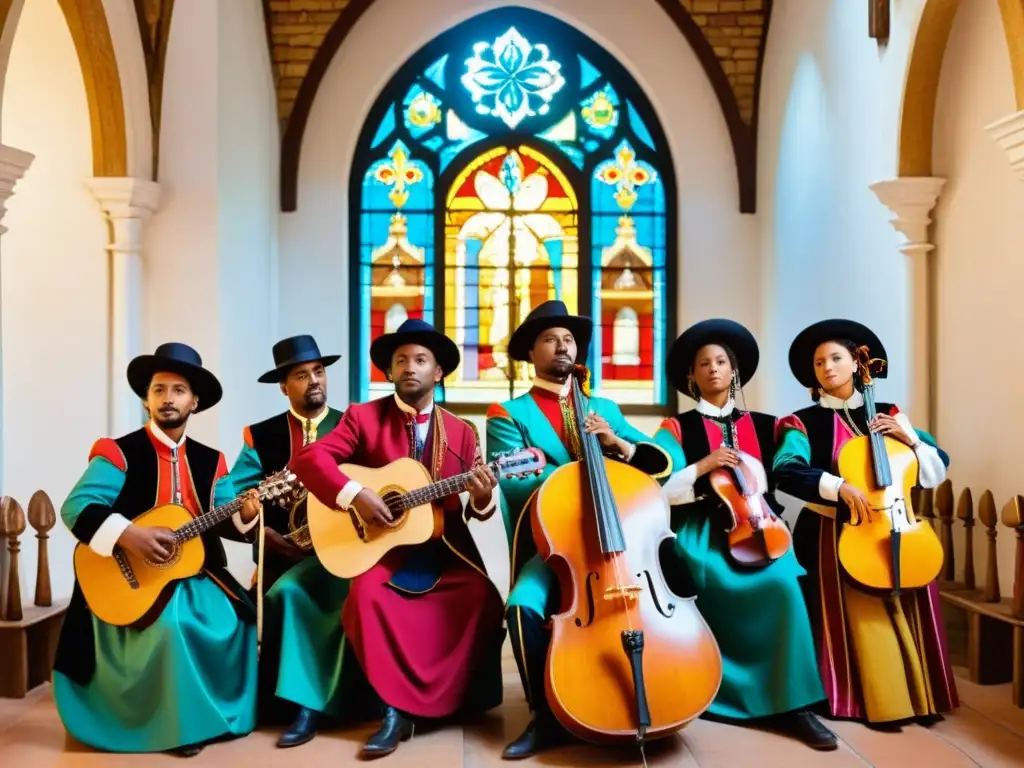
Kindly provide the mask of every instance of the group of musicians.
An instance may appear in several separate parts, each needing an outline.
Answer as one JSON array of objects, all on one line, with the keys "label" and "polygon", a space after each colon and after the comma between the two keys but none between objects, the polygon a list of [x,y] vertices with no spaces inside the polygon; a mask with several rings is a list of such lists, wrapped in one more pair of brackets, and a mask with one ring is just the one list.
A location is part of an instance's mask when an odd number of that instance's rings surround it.
[{"label": "group of musicians", "polygon": [[[124,551],[156,567],[174,559],[177,545],[171,530],[132,524],[132,519],[160,504],[180,504],[196,517],[241,497],[237,512],[202,536],[206,558],[201,574],[176,582],[155,613],[132,627],[107,625],[91,611],[77,580],[56,656],[52,688],[59,715],[72,737],[102,751],[196,754],[208,744],[246,735],[259,725],[287,717],[278,747],[303,745],[327,724],[376,717],[381,723],[362,748],[365,758],[387,755],[421,728],[502,702],[501,647],[510,642],[533,718],[524,732],[504,749],[505,759],[524,758],[572,738],[553,710],[545,685],[552,618],[570,607],[554,570],[539,554],[530,508],[553,472],[584,457],[584,442],[660,484],[674,537],[660,550],[661,566],[674,594],[694,600],[722,655],[721,684],[702,717],[783,732],[818,750],[836,749],[837,737],[817,718],[852,719],[889,731],[914,722],[929,725],[958,705],[935,583],[894,593],[865,587],[847,575],[836,552],[840,533],[852,517],[871,512],[864,490],[841,476],[837,456],[848,440],[875,433],[902,443],[917,458],[917,485],[933,488],[944,479],[949,458],[894,405],[865,408],[865,389],[887,357],[879,339],[864,325],[839,319],[816,323],[799,334],[790,347],[789,366],[814,403],[784,419],[743,409],[742,389],[758,369],[759,347],[748,329],[730,320],[709,320],[690,327],[675,341],[667,362],[669,380],[697,406],[663,422],[652,438],[629,424],[614,401],[587,394],[586,409],[577,411],[579,365],[586,358],[594,324],[554,300],[537,306],[508,339],[509,357],[532,364],[537,375],[529,392],[487,410],[486,454],[473,425],[434,403],[435,388],[461,364],[458,345],[427,323],[412,318],[371,343],[370,360],[394,385],[394,394],[340,411],[328,406],[327,370],[339,356],[321,354],[312,336],[291,337],[273,346],[274,367],[258,381],[279,386],[289,409],[244,429],[242,450],[230,470],[223,454],[186,436],[189,417],[218,404],[222,387],[191,347],[171,342],[131,361],[126,376],[150,415],[146,426],[128,435],[96,441],[84,473],[62,506],[61,517],[81,545],[107,558]],[[373,489],[342,473],[340,464],[379,468],[406,456],[421,461],[433,482],[466,474],[465,490],[436,503],[444,534],[421,545],[394,548],[367,571],[347,581],[330,574],[301,534],[302,494],[382,529],[395,525],[397,512]],[[710,479],[751,459],[763,470],[770,510],[781,513],[776,488],[805,502],[792,532],[792,548],[762,567],[743,566],[729,551],[730,520]],[[511,548],[512,587],[505,603],[488,576],[467,525],[501,510]],[[221,538],[253,543],[257,574],[246,589],[228,573]],[[542,471],[499,477],[489,462],[522,448],[539,449],[546,460]],[[286,467],[302,483],[287,504],[262,501],[257,489],[268,476]],[[257,604],[263,605],[261,645],[257,641]]]}]

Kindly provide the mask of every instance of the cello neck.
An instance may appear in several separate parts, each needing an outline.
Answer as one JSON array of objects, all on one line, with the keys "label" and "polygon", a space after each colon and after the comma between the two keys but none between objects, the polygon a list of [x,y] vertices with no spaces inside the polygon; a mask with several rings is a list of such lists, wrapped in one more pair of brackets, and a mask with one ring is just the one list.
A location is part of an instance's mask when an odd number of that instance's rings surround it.
[{"label": "cello neck", "polygon": [[589,399],[586,403],[578,379],[572,375],[572,389],[574,413],[580,438],[581,452],[580,460],[584,466],[596,519],[597,530],[602,553],[607,554],[624,551],[626,547],[617,507],[609,484],[604,461],[604,456],[597,435],[584,433],[584,425]]},{"label": "cello neck", "polygon": [[[888,455],[883,434],[876,432],[869,432],[873,469],[876,483],[879,488],[886,488],[892,484],[892,480]],[[877,414],[876,404],[874,398],[874,383],[864,385],[863,395],[865,403],[865,417],[869,425]]]}]

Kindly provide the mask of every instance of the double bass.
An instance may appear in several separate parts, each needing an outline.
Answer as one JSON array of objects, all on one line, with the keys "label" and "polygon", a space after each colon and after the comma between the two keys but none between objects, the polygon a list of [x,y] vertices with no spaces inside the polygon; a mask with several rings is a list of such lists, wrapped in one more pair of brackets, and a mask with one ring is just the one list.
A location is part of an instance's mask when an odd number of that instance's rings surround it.
[{"label": "double bass", "polygon": [[672,734],[706,710],[717,693],[722,677],[722,658],[715,639],[692,598],[682,598],[670,592],[659,562],[659,544],[673,536],[669,526],[669,508],[658,482],[634,467],[605,457],[596,436],[582,431],[588,404],[577,377],[586,371],[579,366],[572,380],[573,407],[580,434],[581,458],[556,469],[534,496],[530,522],[539,553],[554,568],[567,609],[552,617],[552,633],[546,665],[545,692],[553,713],[562,726],[581,739],[599,743],[652,740]]},{"label": "double bass", "polygon": [[[898,594],[904,589],[924,587],[937,577],[943,565],[942,546],[932,527],[916,518],[912,505],[911,491],[917,482],[919,466],[914,450],[902,442],[875,432],[853,438],[844,445],[838,457],[838,471],[842,478],[865,493],[870,510],[866,518],[851,510],[851,520],[843,526],[838,543],[838,561],[850,577],[861,585]],[[865,414],[869,425],[877,413],[874,397],[874,387],[868,367],[863,365]]]}]

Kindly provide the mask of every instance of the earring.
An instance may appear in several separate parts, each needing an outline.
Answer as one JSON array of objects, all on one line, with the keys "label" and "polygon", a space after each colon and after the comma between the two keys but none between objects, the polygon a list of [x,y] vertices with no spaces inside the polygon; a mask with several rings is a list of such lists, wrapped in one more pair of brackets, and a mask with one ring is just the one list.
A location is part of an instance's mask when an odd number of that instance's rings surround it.
[{"label": "earring", "polygon": [[735,399],[736,394],[738,389],[738,377],[735,370],[730,384],[730,398]]},{"label": "earring", "polygon": [[698,400],[700,397],[700,392],[693,379],[688,379],[688,391],[690,395],[694,400]]}]

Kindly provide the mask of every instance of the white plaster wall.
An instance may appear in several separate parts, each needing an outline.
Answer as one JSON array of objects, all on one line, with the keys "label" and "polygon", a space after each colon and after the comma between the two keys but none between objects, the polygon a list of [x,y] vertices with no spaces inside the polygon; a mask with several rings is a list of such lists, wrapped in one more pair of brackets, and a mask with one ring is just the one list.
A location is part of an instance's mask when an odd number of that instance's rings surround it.
[{"label": "white plaster wall", "polygon": [[[4,89],[2,132],[5,142],[36,155],[29,173],[19,182],[3,222],[9,230],[2,238],[3,386],[3,494],[15,497],[25,509],[32,494],[41,488],[51,496],[57,510],[85,467],[92,442],[104,435],[107,423],[108,277],[107,231],[100,210],[83,181],[93,173],[89,115],[80,67],[68,28],[56,0],[33,0],[25,5],[13,44]],[[71,557],[74,539],[58,519],[49,547],[54,597],[69,596],[73,580]],[[36,544],[30,527],[22,538],[21,587],[24,603],[31,604],[35,586]]]},{"label": "white plaster wall", "polygon": [[[627,68],[646,91],[666,131],[679,183],[680,264],[678,289],[679,328],[710,316],[728,315],[757,329],[761,319],[757,217],[739,214],[735,164],[726,126],[712,88],[691,48],[661,8],[652,0],[631,0],[628,24],[624,24],[622,0],[526,0],[517,4],[548,13],[572,24],[603,46]],[[322,347],[340,350],[348,359],[348,188],[351,163],[362,124],[377,95],[404,61],[437,35],[480,12],[509,4],[484,0],[436,0],[428,4],[408,0],[377,0],[358,22],[328,68],[310,115],[301,156],[297,211],[280,216],[280,334],[315,332]],[[477,529],[477,540],[500,589],[507,578],[507,552],[501,522],[496,517]],[[334,374],[331,400],[337,407],[347,404],[347,378]],[[732,294],[727,296],[718,288],[720,271],[729,271]],[[641,426],[653,430],[656,420],[646,420]]]},{"label": "white plaster wall", "polygon": [[879,398],[903,403],[908,396],[907,267],[888,213],[869,189],[871,183],[896,176],[899,117],[910,48],[924,0],[905,0],[893,4],[889,44],[881,47],[867,35],[867,4],[843,1],[776,0],[770,24],[762,82],[759,139],[759,196],[763,301],[762,362],[757,378],[763,388],[765,409],[782,414],[810,404],[809,394],[798,385],[788,369],[788,346],[797,333],[810,323],[831,317],[847,317],[869,324],[884,342],[892,365],[887,380],[879,384]]},{"label": "white plaster wall", "polygon": [[[950,475],[957,493],[965,486],[971,487],[976,505],[984,489],[992,490],[998,509],[1013,494],[1024,493],[1018,452],[1011,448],[1024,427],[1024,403],[1016,394],[1016,383],[1024,373],[1024,362],[1020,357],[1020,330],[1024,325],[1024,304],[1019,300],[1024,278],[1020,244],[1024,239],[1024,184],[1012,172],[1005,154],[984,130],[985,125],[1017,111],[1004,33],[997,4],[966,2],[961,5],[950,36],[940,79],[933,150],[933,174],[949,178],[934,215],[938,350],[937,431],[951,457]],[[1004,596],[1013,594],[1014,532],[999,525],[1000,586]],[[978,584],[983,583],[986,559],[984,527],[975,527],[975,565]],[[963,572],[962,541],[957,542],[957,575]]]}]

